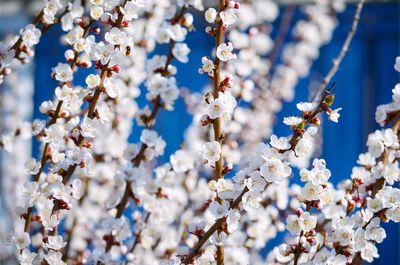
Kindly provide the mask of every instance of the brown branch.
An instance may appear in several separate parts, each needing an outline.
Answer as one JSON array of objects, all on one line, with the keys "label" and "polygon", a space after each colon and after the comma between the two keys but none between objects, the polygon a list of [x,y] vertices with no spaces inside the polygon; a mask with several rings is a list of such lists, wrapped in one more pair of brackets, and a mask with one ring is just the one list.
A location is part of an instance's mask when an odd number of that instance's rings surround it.
[{"label": "brown branch", "polygon": [[[140,228],[136,234],[135,239],[128,253],[133,253],[135,249],[141,241],[142,228],[141,230]],[[143,225],[146,225],[148,222],[151,215],[151,213],[147,213],[147,214],[143,223]],[[128,262],[127,260],[125,264],[128,264]]]},{"label": "brown branch", "polygon": [[[182,262],[185,264],[189,264],[193,261],[196,256],[200,254],[201,248],[213,234],[216,230],[220,228],[224,221],[225,217],[219,219],[208,229],[188,255],[182,257]],[[326,100],[331,94],[330,90],[326,90],[323,96],[318,104],[314,110],[310,115],[303,118],[304,127],[308,125],[312,122],[313,118],[325,110]],[[295,130],[289,142],[291,146],[288,150],[280,150],[281,152],[285,152],[289,150],[294,150],[296,146],[303,134],[301,130]],[[246,186],[241,192],[239,196],[230,204],[230,209],[237,208],[242,200],[244,194],[250,190]]]},{"label": "brown branch", "polygon": [[[383,177],[379,179],[373,184],[373,187],[371,193],[371,198],[375,198],[376,194],[385,187],[385,183],[386,183],[385,179]],[[392,130],[397,134],[399,133],[400,117],[400,112],[395,115],[392,127]],[[357,252],[350,265],[361,265],[362,261],[361,252]],[[375,213],[371,219],[363,226],[364,230],[372,220],[372,219],[376,217],[380,217],[381,215],[387,211],[387,209],[385,208]],[[389,152],[386,148],[380,159],[382,163],[386,164],[390,161],[386,161],[388,160],[388,152]]]},{"label": "brown branch", "polygon": [[[223,178],[223,173],[222,175],[223,167],[222,140],[221,119],[222,118],[218,117],[212,121],[214,134],[214,140],[218,142],[221,147],[221,151],[219,159],[215,163],[215,180]],[[213,84],[213,96],[216,100],[219,96],[221,79],[220,72],[221,62],[217,55],[215,55],[214,65]],[[215,52],[225,39],[223,34],[224,30],[223,20],[219,17],[217,17],[216,35],[215,42]],[[217,265],[224,265],[224,249],[223,245],[219,245],[221,246],[217,246],[217,255],[216,259]],[[219,13],[223,11],[226,7],[225,0],[219,0]],[[218,227],[218,231],[222,233],[221,227]],[[217,196],[218,202],[220,200]]]},{"label": "brown branch", "polygon": [[[42,34],[43,34],[60,21],[63,16],[69,11],[68,8],[68,3],[66,7],[64,10],[60,15],[54,22],[55,23],[49,24],[49,25],[42,22],[42,28],[40,29]],[[14,58],[21,60],[19,56],[21,53],[21,46],[23,42],[22,35],[20,35],[16,42],[11,46],[9,50],[13,50],[15,51]],[[42,9],[35,17],[32,22],[31,24],[33,24],[36,28],[42,20],[44,16],[44,9]],[[0,65],[0,70],[2,67],[0,63]]]},{"label": "brown branch", "polygon": [[[108,67],[110,63],[109,61],[108,63],[102,66],[100,76],[100,84],[96,89],[94,95],[90,99],[88,109],[87,118],[91,119],[95,119],[95,109],[97,102],[99,99],[101,94],[104,90],[104,82],[107,76],[108,72]],[[67,170],[63,176],[62,182],[64,185],[67,184],[70,178],[76,170],[77,166],[76,164],[69,166]],[[117,20],[115,24],[116,27],[120,27],[123,20],[123,14],[119,11]],[[81,133],[75,146],[77,146],[81,148],[84,142],[85,138]],[[58,202],[56,202],[52,210],[53,214],[58,214],[60,207]],[[126,0],[120,5],[123,6],[126,4],[127,0]],[[57,234],[57,227],[52,232]],[[77,53],[75,53],[75,58],[77,57]]]},{"label": "brown branch", "polygon": [[[43,171],[47,163],[48,155],[49,143],[46,143],[44,146],[41,158],[41,165],[39,170],[37,174],[35,175],[34,176],[33,180],[34,182],[38,182],[41,174]],[[51,118],[47,124],[47,128],[48,127],[56,122],[59,116],[63,102],[64,101],[59,101],[56,108],[55,112],[51,114]],[[29,233],[31,224],[31,222],[33,207],[29,207],[25,217],[24,231]],[[75,55],[72,61],[70,62],[70,66],[73,71],[76,68],[78,60],[78,52],[74,51]],[[87,35],[93,22],[93,20],[92,20],[85,26],[83,36]],[[63,81],[61,84],[60,82],[60,87],[61,87],[66,84]],[[44,130],[41,131],[44,132]]]},{"label": "brown branch", "polygon": [[[9,50],[14,50],[16,52],[15,57],[17,57],[18,50],[23,42],[22,35],[20,35],[20,37],[18,39]],[[32,23],[35,27],[39,24],[44,15],[44,10],[41,10],[37,16],[34,19]]]},{"label": "brown branch", "polygon": [[[226,217],[219,218],[221,219],[216,220],[214,224],[208,229],[200,239],[195,246],[188,255],[185,256],[182,262],[185,264],[190,264],[194,259],[200,252],[202,247],[214,233],[215,232],[222,226],[226,219]],[[246,186],[241,192],[239,196],[232,202],[229,209],[233,209],[238,207],[241,201],[244,194],[250,190]]]},{"label": "brown branch", "polygon": [[[219,97],[221,79],[220,74],[220,69],[221,63],[217,55],[215,55],[214,65],[214,69],[213,96],[215,99]],[[222,146],[221,118],[219,117],[212,121],[214,133],[214,140],[220,142],[218,143]],[[223,24],[222,19],[218,18],[216,31],[215,50],[222,43],[224,38],[223,33]],[[215,163],[215,179],[217,180],[223,177],[222,173],[223,161],[223,156],[221,151],[220,159]],[[225,0],[219,0],[219,12],[225,9]]]},{"label": "brown branch", "polygon": [[[124,193],[120,202],[117,206],[117,212],[115,218],[121,218],[126,207],[133,192],[130,185],[131,184],[127,179]],[[153,102],[154,106],[151,113],[149,117],[145,117],[144,120],[145,128],[150,129],[154,126],[155,119],[159,111],[160,107],[162,107],[161,97],[157,95],[157,98]],[[168,56],[164,67],[160,72],[162,76],[169,76],[168,68],[172,61],[174,57],[172,51],[175,45],[175,41],[171,39],[169,45]],[[145,143],[142,143],[138,153],[131,161],[135,167],[139,167],[141,163],[145,158],[145,152],[148,147]],[[187,7],[183,6],[179,12],[175,17],[171,19],[171,24],[175,24],[179,22],[182,18]],[[105,249],[106,253],[110,250],[114,243],[114,237],[110,233],[106,242],[106,247]],[[140,240],[141,239],[137,237],[130,251],[131,253],[134,251]],[[151,214],[149,212],[145,219],[145,223],[147,223]],[[140,238],[141,231],[140,229],[137,233]],[[97,263],[99,265],[103,263],[99,260]]]},{"label": "brown branch", "polygon": [[280,54],[282,47],[285,42],[285,40],[291,24],[295,10],[296,10],[296,6],[289,6],[287,7],[286,7],[280,23],[279,28],[278,34],[275,39],[274,44],[273,50],[271,52],[268,57],[270,61],[271,68],[273,68]]},{"label": "brown branch", "polygon": [[[302,245],[300,238],[304,235],[304,230],[303,230],[300,232],[299,241],[295,249],[294,261],[294,265],[297,265],[300,257],[302,253],[301,251]],[[311,202],[307,202],[306,205],[306,211],[309,212],[311,208]]]},{"label": "brown branch", "polygon": [[[67,237],[66,241],[67,243],[64,249],[63,250],[64,254],[63,252],[62,260],[66,262],[68,259],[69,251],[71,244],[73,236],[77,223],[77,218],[75,215],[74,218],[71,228],[70,228],[67,233]],[[83,203],[86,196],[88,192],[89,186],[89,178],[85,178],[84,181],[85,188],[84,186],[84,192],[81,198],[79,199],[78,204],[79,208]]]}]

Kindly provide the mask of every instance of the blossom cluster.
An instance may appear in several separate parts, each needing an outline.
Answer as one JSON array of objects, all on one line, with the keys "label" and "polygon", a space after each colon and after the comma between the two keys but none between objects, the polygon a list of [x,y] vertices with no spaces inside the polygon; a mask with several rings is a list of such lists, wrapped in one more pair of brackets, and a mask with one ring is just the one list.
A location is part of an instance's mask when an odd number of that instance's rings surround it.
[{"label": "blossom cluster", "polygon": [[[398,131],[398,125],[399,121],[396,110],[390,107],[396,105],[396,87],[393,91],[393,102],[389,104],[378,106],[376,120],[383,126],[390,122],[393,127],[375,131],[368,136],[367,145],[368,151],[360,155],[357,164],[353,169],[351,179],[345,180],[334,187],[329,181],[330,171],[326,169],[325,162],[320,160],[314,160],[312,171],[304,169],[300,171],[301,180],[306,183],[296,195],[297,204],[306,206],[306,212],[299,207],[295,213],[288,216],[286,222],[288,231],[297,236],[294,241],[277,247],[269,256],[269,261],[274,259],[278,262],[286,262],[292,260],[309,264],[361,264],[362,259],[370,263],[379,256],[376,244],[381,243],[386,237],[385,229],[381,227],[381,223],[390,221],[399,222],[399,202],[400,190],[392,186],[398,181],[399,171],[397,156],[399,146]],[[388,117],[384,124],[380,116],[385,108],[393,115]],[[323,215],[319,216],[310,209],[314,209]]]},{"label": "blossom cluster", "polygon": [[59,22],[61,24],[64,31],[69,31],[73,26],[74,20],[82,16],[84,11],[84,8],[79,0],[72,1],[68,3],[60,0],[45,0],[43,8],[35,18],[32,24],[29,24],[20,30],[19,36],[13,36],[3,42],[0,42],[0,85],[3,81],[5,76],[10,74],[13,68],[17,67],[17,62],[26,63],[28,62],[30,58],[34,56],[34,46],[38,44],[42,34],[55,24]]},{"label": "blossom cluster", "polygon": [[[216,261],[217,250],[220,246],[225,246],[225,260],[245,264],[251,261],[249,256],[237,256],[233,253],[243,253],[243,247],[260,249],[270,239],[275,237],[278,232],[284,230],[284,225],[279,216],[279,212],[287,207],[287,199],[284,194],[289,178],[292,174],[292,166],[289,158],[296,156],[302,157],[304,153],[300,151],[307,146],[307,141],[314,137],[320,123],[317,114],[324,112],[328,114],[335,112],[330,109],[334,98],[328,90],[320,102],[313,103],[309,102],[299,103],[298,107],[301,112],[302,117],[285,117],[285,123],[289,125],[293,131],[292,137],[278,137],[272,134],[269,144],[259,144],[255,155],[248,159],[249,163],[234,175],[233,179],[216,179],[208,182],[209,191],[207,193],[208,202],[201,208],[204,213],[204,217],[199,216],[189,223],[189,232],[191,236],[186,239],[185,243],[189,249],[179,253],[185,253],[182,260],[185,264],[191,262],[201,263],[206,262],[212,263]],[[315,165],[316,169],[309,173],[310,178],[314,178],[322,186],[330,176],[330,172],[326,169],[323,160],[316,160]],[[208,142],[203,145],[203,157],[214,162],[221,154],[218,142]],[[302,217],[310,228],[306,231],[313,229],[311,222],[316,223],[316,218],[307,213],[303,213]],[[305,193],[312,193],[312,187],[305,187]],[[312,195],[308,195],[307,199],[312,200]],[[205,242],[209,237],[209,245]],[[203,251],[199,251],[201,247],[205,247]],[[277,203],[271,205],[270,201]],[[322,173],[329,175],[324,177]]]},{"label": "blossom cluster", "polygon": [[[247,142],[253,146],[266,137],[271,135],[276,113],[282,109],[282,101],[292,101],[295,94],[295,88],[300,79],[310,74],[310,69],[315,59],[318,58],[320,48],[331,40],[333,32],[337,24],[336,18],[336,14],[342,12],[344,8],[342,1],[318,1],[302,9],[306,17],[296,22],[292,31],[293,41],[286,43],[281,47],[276,47],[267,34],[263,41],[259,40],[260,36],[257,29],[251,29],[256,31],[253,38],[250,33],[250,37],[261,43],[271,43],[262,47],[271,47],[265,50],[260,49],[247,54],[243,54],[242,58],[245,64],[238,67],[242,66],[253,65],[253,72],[242,69],[236,71],[242,75],[251,77],[243,84],[241,91],[241,95],[244,100],[251,98],[251,108],[240,107],[235,114],[237,118],[237,131],[247,132],[243,135],[235,133],[246,139]],[[276,53],[281,48],[282,50],[282,59],[281,63],[275,63],[272,53]],[[234,43],[243,41],[242,35],[232,32],[231,37]],[[248,117],[256,117],[260,122],[256,127]],[[261,58],[256,61],[253,59],[254,53],[258,54]],[[250,41],[250,47],[257,47],[259,46]],[[266,53],[272,56],[265,56]],[[251,69],[246,66],[245,69]]]},{"label": "blossom cluster", "polygon": [[[324,159],[315,157],[314,149],[323,118],[338,124],[342,108],[333,108],[335,97],[333,89],[324,86],[313,100],[296,103],[298,115],[285,117],[282,122],[291,130],[290,135],[278,136],[272,132],[273,122],[284,101],[292,101],[295,86],[299,79],[308,75],[313,61],[318,58],[320,48],[331,40],[337,13],[343,10],[342,1],[318,1],[301,9],[308,18],[297,21],[292,31],[295,40],[287,44],[272,39],[270,26],[280,14],[277,4],[271,0],[237,1],[221,0],[217,5],[204,7],[201,0],[110,0],[72,1],[46,0],[43,8],[31,24],[22,29],[19,35],[0,44],[0,80],[14,77],[10,71],[33,55],[33,48],[52,25],[59,24],[64,32],[61,41],[67,48],[64,54],[65,60],[53,66],[50,76],[59,83],[54,89],[54,98],[42,102],[39,109],[43,117],[28,123],[13,115],[16,122],[1,135],[0,145],[6,152],[19,154],[22,141],[33,137],[41,144],[40,157],[21,156],[11,175],[29,180],[16,185],[16,218],[8,239],[20,264],[207,264],[361,264],[362,260],[370,262],[379,256],[376,245],[384,240],[386,233],[380,223],[400,221],[399,163],[400,83],[393,90],[393,102],[377,107],[376,120],[381,126],[392,125],[370,133],[367,142],[368,151],[360,155],[350,177],[335,186],[330,182],[331,172]],[[212,50],[199,61],[191,63],[199,66],[198,73],[210,79],[201,95],[180,89],[181,84],[177,74],[181,65],[190,62],[190,51],[197,48],[188,45],[187,37],[197,26],[195,18],[206,21],[205,36],[216,43]],[[185,135],[185,142],[162,163],[168,141],[156,129],[160,111],[173,111],[181,95],[194,118]],[[282,232],[286,232],[286,238],[264,258],[261,254],[267,243]],[[273,57],[282,48],[280,64]],[[81,83],[75,75],[81,71],[85,75]],[[133,140],[132,130],[138,130],[138,140]],[[400,59],[396,58],[395,70],[400,71]],[[140,104],[138,98],[142,93],[145,104]],[[165,54],[154,51],[166,50]]]},{"label": "blossom cluster", "polygon": [[[79,178],[72,178],[76,170],[81,175],[91,176],[93,174],[91,165],[94,153],[91,151],[101,127],[106,128],[110,126],[113,114],[107,102],[107,98],[114,100],[125,93],[122,86],[118,86],[118,79],[114,79],[113,75],[119,72],[118,57],[126,56],[127,50],[132,48],[133,42],[120,29],[136,16],[143,5],[138,1],[133,8],[125,2],[120,5],[100,2],[91,3],[91,9],[104,8],[104,17],[97,16],[90,12],[91,18],[85,17],[76,21],[65,37],[66,43],[72,48],[64,53],[68,63],[60,63],[53,68],[52,77],[58,81],[59,85],[55,90],[56,97],[55,101],[47,101],[42,103],[40,107],[41,112],[51,117],[49,121],[38,120],[34,121],[32,134],[44,144],[41,162],[33,158],[25,162],[25,173],[34,176],[32,181],[25,184],[23,188],[23,202],[19,207],[19,213],[23,216],[25,224],[25,232],[16,231],[12,237],[18,249],[21,249],[20,263],[26,264],[33,261],[37,262],[46,261],[50,264],[63,264],[63,249],[71,242],[64,242],[63,238],[57,234],[57,227],[68,211],[79,205],[81,197],[85,192],[83,181]],[[101,70],[99,75],[91,74],[86,78],[86,87],[72,86],[74,72],[80,67],[90,68],[93,61],[96,68]],[[89,35],[95,23],[104,23],[105,27],[110,27],[110,31],[105,34],[105,41],[96,42],[94,35]],[[34,238],[30,239],[29,234],[31,223],[35,226],[39,223],[46,232],[36,234]],[[83,112],[85,117],[78,116],[85,101],[89,106]],[[30,247],[31,243],[39,251],[30,253]],[[47,4],[43,13],[50,16]],[[48,172],[44,172],[48,160],[49,162]],[[124,17],[125,12],[132,15]],[[94,33],[100,33],[97,28]]]}]

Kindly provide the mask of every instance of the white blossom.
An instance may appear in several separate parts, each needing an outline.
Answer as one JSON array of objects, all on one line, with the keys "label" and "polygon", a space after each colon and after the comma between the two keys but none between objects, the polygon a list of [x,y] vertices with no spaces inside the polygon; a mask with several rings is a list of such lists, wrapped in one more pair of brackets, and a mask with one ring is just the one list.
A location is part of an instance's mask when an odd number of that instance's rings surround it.
[{"label": "white blossom", "polygon": [[271,146],[277,149],[282,150],[286,150],[290,148],[292,146],[289,143],[288,139],[286,137],[282,137],[278,138],[276,135],[272,135],[270,139],[270,142]]},{"label": "white blossom", "polygon": [[48,243],[47,241],[46,246],[50,249],[52,249],[58,251],[64,247],[66,246],[67,242],[64,242],[62,237],[59,235],[55,235],[57,236],[49,236],[48,239]]},{"label": "white blossom", "polygon": [[139,11],[143,8],[145,4],[144,1],[140,0],[138,1],[128,1],[125,5],[123,9],[122,8],[123,13],[127,19],[137,19],[139,14]]},{"label": "white blossom", "polygon": [[267,159],[265,163],[260,167],[260,172],[263,177],[269,182],[278,182],[291,175],[291,169],[287,162],[283,162],[279,159],[275,158],[270,158],[272,159]]},{"label": "white blossom", "polygon": [[25,163],[25,172],[28,174],[34,175],[38,173],[41,167],[41,166],[40,162],[36,161],[36,159],[32,158],[26,162]]},{"label": "white blossom", "polygon": [[247,211],[251,210],[252,209],[256,209],[258,208],[261,201],[260,192],[258,191],[249,191],[244,194],[242,198],[243,208]]},{"label": "white blossom", "polygon": [[[176,24],[174,25],[169,27],[168,30],[170,38],[174,40],[175,41],[180,42],[184,41],[187,34],[187,29],[178,24]],[[175,47],[179,46],[179,43],[177,43],[176,45],[175,43]]]},{"label": "white blossom", "polygon": [[386,234],[385,230],[381,227],[380,226],[380,220],[378,217],[374,217],[367,226],[366,229],[365,237],[368,239],[376,241],[377,243],[381,243],[386,236]]},{"label": "white blossom", "polygon": [[28,233],[24,232],[15,231],[11,236],[11,238],[16,247],[20,250],[24,249],[29,246],[30,242],[31,242],[30,237]]},{"label": "white blossom", "polygon": [[202,58],[202,66],[203,67],[199,68],[199,73],[203,74],[204,73],[212,73],[212,72],[214,68],[214,62],[207,57],[205,56],[203,57]]},{"label": "white blossom", "polygon": [[151,147],[155,146],[157,142],[158,136],[157,132],[156,132],[152,130],[144,129],[142,132],[140,139],[142,143],[146,144],[147,146]]},{"label": "white blossom", "polygon": [[73,76],[73,72],[71,68],[68,64],[58,63],[58,65],[52,69],[55,79],[61,82],[67,82],[72,80]]},{"label": "white blossom", "polygon": [[170,157],[172,168],[178,173],[186,172],[187,171],[193,169],[194,165],[194,161],[192,156],[188,153],[182,150],[180,150],[176,152]]},{"label": "white blossom", "polygon": [[298,117],[290,116],[292,117],[285,117],[283,123],[289,126],[296,126],[298,125],[303,121],[302,118]]},{"label": "white blossom", "polygon": [[400,72],[400,56],[396,57],[394,68],[397,72]]},{"label": "white blossom", "polygon": [[114,98],[118,97],[119,93],[119,89],[118,84],[113,78],[106,78],[104,82],[104,86],[108,95],[110,98]]},{"label": "white blossom", "polygon": [[301,194],[304,199],[308,201],[311,201],[319,199],[319,196],[322,191],[323,188],[319,185],[316,185],[310,182],[309,182],[307,183],[306,183],[302,190],[302,192]]},{"label": "white blossom", "polygon": [[225,239],[226,241],[227,236],[225,232],[217,232],[213,234],[210,239],[210,243],[216,245],[216,246],[220,246],[224,245]]},{"label": "white blossom", "polygon": [[187,63],[189,61],[188,56],[189,52],[190,54],[190,50],[187,45],[188,44],[182,43],[177,43],[173,49],[172,52],[175,58],[179,61],[183,63]]},{"label": "white blossom", "polygon": [[209,206],[210,211],[216,220],[217,219],[222,218],[228,214],[229,207],[229,203],[225,202],[227,201],[222,201],[222,204],[216,201],[213,201]]},{"label": "white blossom", "polygon": [[375,245],[369,242],[367,242],[366,246],[362,249],[361,250],[361,255],[362,259],[367,261],[368,262],[372,262],[374,258],[378,258],[379,256],[378,251]]},{"label": "white blossom", "polygon": [[218,46],[216,51],[216,55],[221,61],[225,62],[236,58],[236,55],[231,51],[233,51],[233,47],[232,43],[228,42],[229,43],[222,43]]},{"label": "white blossom", "polygon": [[41,31],[32,24],[28,24],[22,31],[21,34],[23,42],[27,47],[31,47],[39,43],[39,40],[41,36]]},{"label": "white blossom", "polygon": [[375,133],[368,135],[367,145],[368,147],[368,152],[374,157],[376,158],[380,156],[383,153],[384,149],[384,145],[380,137]]},{"label": "white blossom", "polygon": [[328,117],[330,121],[336,122],[337,124],[338,120],[338,119],[340,116],[339,111],[343,108],[340,108],[333,110],[330,112]]},{"label": "white blossom", "polygon": [[217,15],[217,11],[213,8],[208,8],[206,12],[205,13],[205,18],[208,23],[214,23],[215,20]]},{"label": "white blossom", "polygon": [[90,15],[92,19],[97,20],[103,15],[104,11],[102,7],[100,6],[92,6],[90,10]]},{"label": "white blossom", "polygon": [[85,80],[86,83],[89,88],[94,88],[100,85],[100,76],[95,74],[91,74],[87,76]]},{"label": "white blossom", "polygon": [[203,158],[208,161],[209,164],[212,164],[216,162],[220,159],[221,149],[220,143],[216,141],[212,141],[214,142],[207,142],[203,144],[203,149],[202,147],[203,154]]},{"label": "white blossom", "polygon": [[29,265],[33,264],[33,262],[35,258],[37,255],[36,253],[31,252],[27,249],[23,249],[22,253],[19,256],[19,263],[22,265]]},{"label": "white blossom", "polygon": [[235,9],[229,8],[224,11],[221,11],[219,14],[220,17],[223,23],[223,24],[228,26],[234,24],[237,18],[237,17],[234,10]]}]

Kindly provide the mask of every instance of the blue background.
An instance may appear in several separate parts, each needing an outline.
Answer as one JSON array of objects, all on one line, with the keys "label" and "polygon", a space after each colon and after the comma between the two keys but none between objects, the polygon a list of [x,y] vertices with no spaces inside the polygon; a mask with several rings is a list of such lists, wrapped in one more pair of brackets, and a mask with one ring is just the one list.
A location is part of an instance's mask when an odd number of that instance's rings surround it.
[{"label": "blue background", "polygon": [[[336,82],[336,96],[335,106],[343,108],[339,124],[325,122],[323,126],[323,150],[322,157],[326,159],[328,166],[333,173],[331,180],[335,183],[342,179],[349,178],[353,167],[360,153],[366,150],[365,144],[368,133],[378,128],[374,120],[374,116],[376,105],[391,102],[391,90],[398,81],[400,76],[393,70],[394,60],[399,53],[399,5],[394,4],[376,5],[365,5],[358,30],[348,53],[332,81]],[[354,6],[349,6],[344,13],[339,15],[339,26],[336,30],[332,42],[322,48],[320,59],[315,62],[311,72],[311,79],[303,79],[296,88],[296,97],[294,101],[285,105],[276,122],[275,133],[279,135],[286,135],[290,132],[281,122],[284,116],[296,113],[295,102],[308,100],[308,89],[310,81],[320,80],[323,75],[330,69],[332,59],[337,56],[350,27],[354,12]],[[57,83],[50,79],[51,68],[55,66],[63,55],[65,48],[60,46],[58,40],[61,33],[60,29],[52,28],[42,39],[36,50],[35,85],[35,108],[34,117],[40,117],[38,107],[41,102],[52,98]],[[188,34],[188,44],[191,49],[189,64],[174,63],[178,68],[178,74],[177,79],[180,86],[186,87],[193,91],[200,91],[205,84],[209,82],[207,77],[198,75],[197,70],[200,64],[201,57],[209,54],[212,47],[212,39],[203,33],[204,23],[200,17],[196,25],[197,31]],[[186,111],[181,98],[177,103],[173,112],[160,111],[155,128],[166,140],[168,144],[163,161],[167,160],[170,154],[176,150],[183,141],[182,131],[191,123],[190,115]],[[400,264],[399,243],[399,225],[392,223],[387,225],[387,237],[379,247],[380,258],[372,264]],[[137,142],[140,134],[140,130],[133,130],[131,141]],[[159,53],[167,53],[167,46],[161,46],[154,52]],[[146,103],[143,95],[138,103],[142,106]],[[295,14],[295,20],[302,17],[298,9]],[[34,151],[38,150],[37,143],[34,143]],[[78,80],[82,80],[83,76],[78,74]],[[274,29],[280,24],[278,19]]]}]

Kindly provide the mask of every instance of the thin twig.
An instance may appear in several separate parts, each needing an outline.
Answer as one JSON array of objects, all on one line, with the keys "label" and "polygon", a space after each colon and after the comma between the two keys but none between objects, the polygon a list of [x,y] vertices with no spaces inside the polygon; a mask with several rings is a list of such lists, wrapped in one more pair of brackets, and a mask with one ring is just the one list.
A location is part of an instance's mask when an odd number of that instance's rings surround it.
[{"label": "thin twig", "polygon": [[[217,117],[213,122],[214,140],[218,142],[221,147],[221,151],[219,159],[215,163],[215,180],[223,178],[223,173],[222,175],[223,167],[222,140],[221,117]],[[215,57],[214,64],[213,95],[215,99],[219,97],[221,78],[220,74],[221,62],[217,55]],[[215,47],[216,51],[219,46],[224,40],[224,33],[223,35],[224,27],[223,22],[221,18],[218,18],[216,30]],[[216,252],[217,256],[216,259],[217,265],[224,265],[224,249],[223,245],[219,245]],[[225,0],[219,0],[219,13],[225,9]],[[222,232],[221,227],[218,228],[218,233]],[[217,195],[217,201],[221,201]]]},{"label": "thin twig", "polygon": [[341,63],[348,51],[352,40],[357,30],[357,29],[359,22],[361,13],[365,0],[359,0],[361,1],[357,4],[357,8],[355,14],[353,18],[352,25],[350,31],[349,31],[341,49],[338,55],[332,62],[332,66],[328,73],[323,80],[319,88],[312,98],[312,101],[314,101],[326,87],[338,70]]},{"label": "thin twig", "polygon": [[[187,255],[182,257],[182,262],[185,264],[190,264],[194,261],[195,257],[201,253],[201,249],[202,247],[214,233],[216,231],[222,226],[226,218],[224,217],[215,221],[215,222],[204,234],[197,243]],[[304,128],[312,122],[313,118],[324,111],[324,107],[327,97],[331,95],[331,91],[326,89],[324,94],[315,108],[311,113],[311,114],[303,118]],[[303,136],[302,130],[295,130],[289,142],[291,146],[288,150],[282,150],[283,153],[289,150],[294,150],[301,137]],[[238,197],[231,203],[230,208],[231,209],[239,207],[239,203],[240,204],[245,193],[249,191],[247,186],[243,188],[243,189]]]},{"label": "thin twig", "polygon": [[[131,184],[127,179],[125,190],[120,203],[117,206],[117,212],[115,218],[121,218],[128,203],[129,199],[133,192],[131,188]],[[154,106],[150,115],[150,116],[145,118],[144,123],[146,129],[150,129],[154,126],[155,119],[159,111],[162,106],[162,101],[159,95],[153,102]],[[168,54],[166,62],[164,66],[160,72],[163,77],[169,75],[168,68],[172,61],[174,57],[172,52],[175,45],[175,41],[171,40],[169,46]],[[131,161],[135,167],[139,167],[141,163],[145,158],[145,152],[148,147],[145,143],[142,143],[138,153]],[[175,24],[179,22],[182,18],[187,7],[183,6],[179,12],[175,17],[171,19],[171,24]],[[105,249],[106,253],[110,250],[114,243],[114,237],[110,233],[106,242],[106,247]],[[141,238],[136,237],[135,242],[130,250],[130,253],[133,253]],[[146,217],[145,224],[147,223],[150,217],[150,212]],[[140,235],[141,233],[141,229],[135,234]],[[97,263],[99,265],[103,263],[99,260]]]},{"label": "thin twig", "polygon": [[[41,160],[41,165],[38,173],[37,174],[33,176],[33,181],[35,182],[39,181],[40,176],[44,169],[47,163],[48,157],[49,142],[48,144],[47,142],[44,146],[42,153]],[[24,231],[28,233],[29,233],[30,230],[33,207],[29,207],[26,214],[25,213],[25,218]],[[47,124],[47,127],[55,123],[57,120],[59,116],[63,102],[64,101],[59,101],[56,108],[55,112],[53,113],[51,118]],[[78,52],[75,51],[75,55],[73,59],[70,63],[70,66],[73,71],[77,65],[78,59]],[[83,36],[87,35],[93,22],[92,20],[85,26]],[[63,83],[59,83],[61,88],[65,83],[61,82]]]},{"label": "thin twig", "polygon": [[274,44],[273,50],[270,53],[268,57],[270,61],[271,68],[270,72],[274,67],[277,60],[280,54],[281,50],[282,47],[285,42],[285,40],[291,24],[295,10],[296,10],[296,6],[289,6],[287,7],[286,7],[280,23],[278,33],[275,39]]}]

